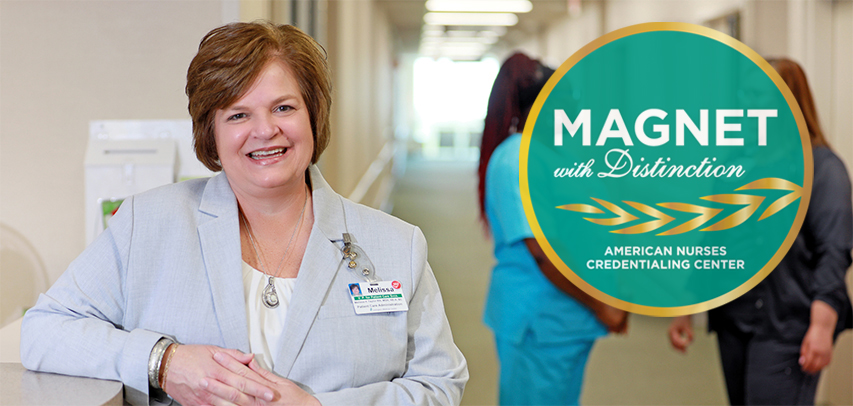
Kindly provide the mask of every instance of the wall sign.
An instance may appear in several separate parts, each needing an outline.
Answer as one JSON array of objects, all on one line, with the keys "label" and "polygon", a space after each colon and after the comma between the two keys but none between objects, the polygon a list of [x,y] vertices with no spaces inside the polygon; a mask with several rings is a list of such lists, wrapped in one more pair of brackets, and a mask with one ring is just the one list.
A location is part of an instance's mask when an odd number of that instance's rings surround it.
[{"label": "wall sign", "polygon": [[525,124],[521,152],[520,185],[527,216],[539,244],[567,278],[597,299],[632,312],[661,317],[702,312],[733,300],[753,287],[771,272],[792,245],[805,217],[812,184],[812,156],[807,127],[795,99],[775,70],[758,54],[736,40],[710,28],[684,23],[649,23],[622,28],[591,42],[562,64],[540,93]]}]

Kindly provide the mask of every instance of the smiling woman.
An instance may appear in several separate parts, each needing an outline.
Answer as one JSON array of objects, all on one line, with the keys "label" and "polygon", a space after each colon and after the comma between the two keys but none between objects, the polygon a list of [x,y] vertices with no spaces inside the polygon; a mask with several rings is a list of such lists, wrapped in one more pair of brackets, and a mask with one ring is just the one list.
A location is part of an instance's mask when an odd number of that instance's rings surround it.
[{"label": "smiling woman", "polygon": [[[437,283],[426,259],[426,243],[420,230],[395,218],[344,199],[330,188],[314,164],[329,142],[330,78],[322,48],[311,38],[292,26],[263,23],[239,23],[217,28],[204,37],[188,71],[186,87],[193,124],[194,144],[199,160],[220,175],[161,187],[126,199],[105,232],[77,259],[26,316],[22,328],[22,362],[28,369],[123,381],[128,403],[147,404],[153,399],[184,404],[458,404],[468,375],[465,360],[453,342]],[[390,285],[403,303],[390,310],[356,311],[350,287],[361,283]],[[383,298],[367,296],[358,299],[377,309],[387,309]]]},{"label": "smiling woman", "polygon": [[295,27],[284,25],[278,30],[264,24],[226,25],[213,30],[206,35],[188,70],[186,92],[190,96],[189,111],[193,119],[193,130],[197,156],[209,169],[216,171],[222,169],[219,163],[213,134],[214,114],[219,110],[233,105],[248,92],[268,63],[274,60],[285,62],[299,86],[299,91],[311,116],[311,128],[315,146],[311,162],[315,164],[330,141],[329,118],[331,103],[331,81],[323,50],[313,39]]},{"label": "smiling woman", "polygon": [[231,106],[216,111],[214,117],[217,152],[221,165],[229,176],[232,186],[240,201],[241,194],[258,194],[263,190],[292,189],[305,184],[305,170],[311,162],[313,151],[313,143],[309,113],[293,74],[286,64],[280,61],[271,61],[266,64],[251,89]]}]

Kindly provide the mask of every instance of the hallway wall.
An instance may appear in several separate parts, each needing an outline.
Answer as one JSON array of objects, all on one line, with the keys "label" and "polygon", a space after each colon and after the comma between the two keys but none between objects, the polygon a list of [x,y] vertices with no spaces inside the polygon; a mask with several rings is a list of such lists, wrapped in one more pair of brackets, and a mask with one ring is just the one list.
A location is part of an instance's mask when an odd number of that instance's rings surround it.
[{"label": "hallway wall", "polygon": [[339,1],[328,1],[327,49],[333,74],[332,143],[321,160],[321,166],[327,179],[343,196],[350,196],[366,173],[373,162],[386,165],[363,197],[362,203],[378,207],[384,197],[376,197],[383,183],[391,181],[390,162],[385,162],[379,154],[387,144],[393,145],[392,103],[394,68],[395,59],[392,28],[383,9],[371,1]]},{"label": "hallway wall", "polygon": [[[186,71],[204,33],[236,17],[236,10],[227,1],[193,2],[174,1],[140,2],[120,2],[89,0],[67,1],[31,0],[27,1],[0,1],[0,164],[0,223],[15,231],[34,248],[47,270],[48,283],[52,283],[84,248],[84,156],[89,136],[89,121],[104,119],[189,119],[184,91]],[[4,269],[3,286],[17,286],[13,269]]]}]

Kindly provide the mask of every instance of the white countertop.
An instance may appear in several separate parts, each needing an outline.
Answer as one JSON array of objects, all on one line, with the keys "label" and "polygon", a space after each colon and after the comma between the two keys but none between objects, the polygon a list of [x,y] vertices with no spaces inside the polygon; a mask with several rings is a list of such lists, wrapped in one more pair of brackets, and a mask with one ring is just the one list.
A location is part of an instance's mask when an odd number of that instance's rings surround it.
[{"label": "white countertop", "polygon": [[47,373],[35,372],[27,370],[19,363],[0,363],[0,405],[112,405],[122,406],[123,402],[123,386],[121,382],[69,376]]}]

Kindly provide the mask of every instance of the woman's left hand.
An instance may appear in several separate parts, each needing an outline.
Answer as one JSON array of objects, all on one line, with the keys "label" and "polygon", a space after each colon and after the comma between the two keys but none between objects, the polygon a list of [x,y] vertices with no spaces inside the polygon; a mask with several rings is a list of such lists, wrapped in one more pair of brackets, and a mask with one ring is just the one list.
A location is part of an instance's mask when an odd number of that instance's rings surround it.
[{"label": "woman's left hand", "polygon": [[812,374],[817,373],[830,363],[832,355],[833,335],[837,318],[837,314],[833,308],[822,301],[817,300],[812,303],[810,324],[801,345],[799,363],[803,371]]},{"label": "woman's left hand", "polygon": [[801,346],[799,362],[803,371],[813,374],[819,372],[830,363],[832,352],[832,331],[818,326],[811,325],[807,331]]},{"label": "woman's left hand", "polygon": [[[260,367],[256,360],[252,359],[247,365],[230,356],[214,358],[221,365],[234,373],[262,383],[274,390],[274,397],[272,401],[265,401],[264,399],[256,398],[258,404],[269,405],[302,405],[321,406],[320,402],[316,398],[300,388],[300,387],[288,379],[282,378]],[[219,396],[228,394],[216,394]]]}]

